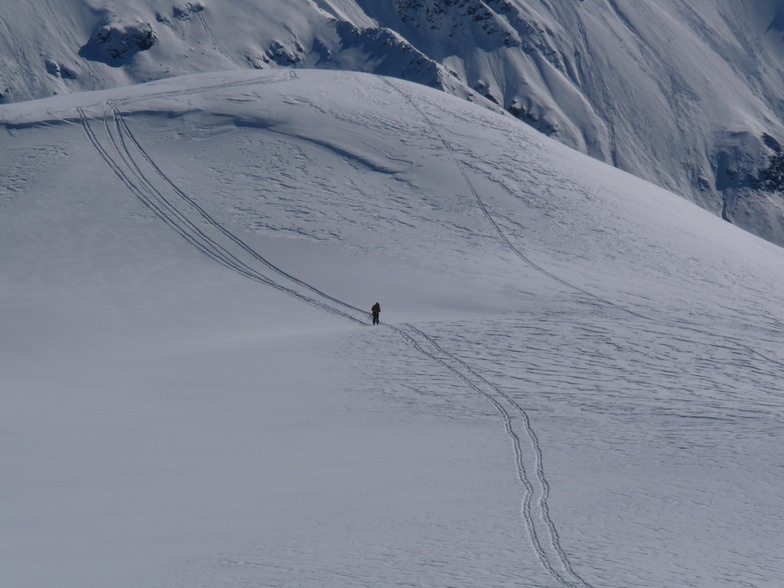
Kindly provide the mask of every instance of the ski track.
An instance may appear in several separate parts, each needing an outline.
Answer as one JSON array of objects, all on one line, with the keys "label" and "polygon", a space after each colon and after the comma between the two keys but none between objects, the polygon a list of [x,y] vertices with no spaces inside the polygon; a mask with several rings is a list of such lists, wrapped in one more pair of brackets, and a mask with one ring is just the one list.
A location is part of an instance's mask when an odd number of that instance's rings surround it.
[{"label": "ski track", "polygon": [[[563,586],[591,586],[575,573],[561,544],[558,531],[550,516],[548,504],[549,486],[544,472],[542,450],[527,413],[516,401],[486,380],[463,361],[444,350],[429,336],[410,325],[406,325],[408,333],[395,329],[422,353],[446,367],[473,389],[489,400],[501,415],[508,435],[512,438],[514,444],[518,477],[525,488],[525,495],[521,509],[530,540],[541,564],[551,576]],[[397,93],[418,112],[440,142],[458,170],[482,212],[504,244],[519,258],[532,268],[559,283],[601,302],[641,318],[648,318],[635,312],[619,306],[558,277],[533,262],[518,249],[506,236],[488,210],[450,146],[432,121],[407,94],[388,79],[377,76],[388,86]],[[426,340],[436,353],[425,352],[421,345],[416,345],[411,332]],[[528,471],[536,471],[535,481],[530,478]],[[523,452],[523,439],[529,451]]]},{"label": "ski track", "polygon": [[[551,518],[547,501],[550,489],[544,473],[543,456],[540,443],[532,427],[528,414],[513,398],[491,383],[458,357],[444,350],[432,337],[410,324],[400,326],[386,325],[401,336],[419,353],[440,364],[464,382],[467,386],[487,399],[502,417],[506,432],[513,442],[517,476],[525,490],[521,511],[529,539],[540,562],[547,572],[561,585],[567,587],[591,587],[573,569],[566,554],[561,545],[559,533]],[[535,472],[535,479],[528,473]]]},{"label": "ski track", "polygon": [[[440,351],[441,357],[432,357],[461,378],[472,388],[487,398],[502,415],[508,434],[513,438],[517,457],[518,475],[526,490],[522,511],[532,544],[543,566],[556,580],[566,586],[591,586],[575,573],[560,543],[558,531],[549,515],[547,502],[549,487],[542,465],[542,450],[525,410],[509,396],[483,378],[455,356],[446,352],[431,340],[431,344]],[[424,110],[401,88],[389,79],[378,76],[381,81],[405,100],[422,118],[450,158],[476,202],[481,212],[505,246],[516,256],[533,269],[558,283],[599,303],[618,310],[660,328],[666,327],[661,321],[611,301],[561,278],[534,262],[512,243],[496,221],[475,188],[453,148]],[[780,368],[784,366],[784,362],[765,355],[735,337],[723,336],[694,323],[684,322],[681,328],[687,334],[702,336],[715,344],[728,345],[733,350],[742,350]],[[522,438],[528,439],[528,444],[535,455],[535,465],[537,488],[535,493],[531,480],[527,476],[520,445]],[[545,529],[537,529],[531,505],[531,495],[536,495],[538,502],[538,520],[545,523]],[[513,428],[514,421],[511,416],[516,413],[522,416],[524,435],[519,435]],[[542,537],[550,536],[550,552],[544,549]],[[464,372],[456,371],[445,358],[458,363]],[[464,377],[468,372],[475,380]],[[563,572],[559,572],[556,562],[560,565]],[[419,332],[420,336],[427,337],[424,333]],[[511,413],[506,405],[511,405]]]},{"label": "ski track", "polygon": [[[327,294],[277,267],[213,218],[165,174],[134,136],[117,106],[118,102],[107,104],[103,119],[103,137],[99,137],[81,106],[77,109],[84,134],[116,176],[143,205],[190,244],[218,263],[254,281],[273,288],[321,310],[363,325],[368,324],[367,312]],[[550,515],[547,503],[549,488],[543,469],[542,451],[527,414],[512,398],[490,383],[462,360],[440,347],[433,338],[408,323],[402,326],[382,325],[398,334],[412,348],[425,357],[441,365],[490,402],[501,416],[507,434],[513,442],[517,475],[525,490],[521,511],[529,539],[543,567],[562,587],[591,587],[575,573],[560,543],[560,537]],[[243,82],[213,85],[209,90],[248,85]],[[172,96],[188,92],[161,92],[154,97]]]},{"label": "ski track", "polygon": [[225,57],[232,63],[234,62],[231,56],[225,49],[217,40],[207,22],[203,14],[204,10],[201,10],[196,13],[196,15],[205,32],[215,48]]},{"label": "ski track", "polygon": [[[103,131],[100,138],[82,107],[77,109],[85,135],[117,177],[147,208],[194,247],[218,263],[254,281],[274,288],[305,303],[358,324],[368,324],[367,312],[328,294],[288,273],[265,258],[211,216],[165,174],[132,133],[118,107],[140,99],[130,98],[104,104]],[[520,404],[457,356],[443,349],[433,337],[410,324],[394,325],[381,325],[393,331],[418,353],[445,368],[467,386],[490,402],[501,417],[506,432],[513,444],[517,477],[525,490],[520,512],[530,542],[538,559],[545,570],[560,586],[575,588],[592,586],[575,572],[562,545],[558,530],[551,517],[548,504],[550,489],[544,470],[542,449],[528,414]],[[598,302],[660,326],[660,322],[587,291],[553,274],[532,261],[512,243],[492,216],[450,145],[424,111],[401,89],[388,80],[380,78],[419,113],[452,160],[483,214],[505,246],[530,267],[551,279]],[[289,70],[266,82],[252,81],[225,82],[199,88],[199,92],[296,79],[296,73]],[[725,336],[722,342],[783,368],[784,363],[761,353],[736,338]],[[682,323],[681,330],[712,339],[720,336],[695,324]],[[149,95],[154,98],[193,94],[192,90],[175,90]]]},{"label": "ski track", "polygon": [[[107,148],[98,137],[83,110],[78,108],[83,130],[92,144],[122,183],[150,210],[167,225],[200,251],[215,261],[248,278],[281,291],[317,308],[358,323],[365,324],[357,315],[365,317],[366,313],[337,300],[295,278],[268,261],[236,236],[221,225],[192,199],[175,185],[151,159],[131,133],[119,111],[112,106],[111,114],[104,118],[105,142],[111,146]],[[159,176],[159,181],[155,183],[154,176]]]},{"label": "ski track", "polygon": [[[198,87],[147,93],[142,96],[131,97],[119,99],[112,101],[115,106],[131,104],[138,101],[159,98],[166,98],[204,93],[219,90],[272,84],[299,79],[295,71],[290,69],[288,70],[282,70],[277,74],[266,79],[262,79],[256,78],[225,82],[220,82],[212,84],[200,84]],[[95,104],[95,106],[102,106],[107,103],[104,101]]]},{"label": "ski track", "polygon": [[[479,195],[464,169],[464,163],[458,159],[452,147],[444,137],[430,117],[420,108],[412,98],[390,80],[381,76],[377,76],[389,87],[404,98],[421,116],[438,140],[444,147],[474,198],[483,215],[491,225],[498,236],[511,252],[536,271],[576,292],[583,294],[600,303],[622,311],[647,322],[666,327],[667,325],[656,319],[597,295],[559,277],[534,262],[512,243],[491,214],[487,206]],[[723,339],[736,347],[779,367],[784,367],[784,361],[769,357],[734,337],[722,336],[704,329],[701,325],[686,321],[681,321],[685,330],[709,337]]]},{"label": "ski track", "polygon": [[653,320],[646,316],[601,297],[557,276],[534,262],[512,243],[492,216],[466,173],[463,165],[455,155],[454,150],[438,129],[431,119],[416,103],[410,96],[388,79],[378,76],[384,83],[404,98],[404,100],[416,110],[442,145],[457,169],[475,200],[482,213],[506,247],[516,256],[533,269],[562,285],[587,296],[599,302],[621,310],[634,316],[648,320]]}]

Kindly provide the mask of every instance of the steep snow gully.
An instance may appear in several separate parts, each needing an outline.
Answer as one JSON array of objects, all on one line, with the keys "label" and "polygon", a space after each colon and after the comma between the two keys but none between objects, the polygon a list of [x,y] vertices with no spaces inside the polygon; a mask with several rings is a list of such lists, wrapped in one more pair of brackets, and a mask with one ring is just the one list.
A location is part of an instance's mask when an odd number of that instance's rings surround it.
[{"label": "steep snow gully", "polygon": [[[132,131],[121,111],[121,107],[134,99],[105,102],[103,116],[96,120],[81,107],[77,108],[85,136],[117,177],[139,201],[186,241],[216,262],[250,279],[271,287],[312,306],[355,323],[368,324],[367,312],[324,292],[317,287],[295,277],[271,262],[207,213],[197,202],[171,180],[145,149]],[[548,506],[550,487],[546,477],[541,446],[525,408],[458,357],[441,347],[433,336],[410,324],[382,324],[383,328],[393,331],[418,353],[442,366],[491,403],[500,416],[514,449],[516,474],[524,490],[521,508],[521,516],[528,538],[543,568],[560,585],[566,587],[591,587],[573,568],[568,555],[562,546],[559,533]],[[503,234],[497,226],[459,162],[453,157],[454,163],[487,218],[503,239]],[[435,126],[404,92],[391,81],[383,79],[390,88],[401,93],[417,112],[427,120],[437,138],[450,150]],[[526,262],[561,283],[566,283],[529,261],[507,240],[507,245]],[[296,77],[296,73],[291,71],[265,81],[271,83]],[[230,85],[241,85],[252,82],[239,82]],[[169,98],[177,91],[165,93]]]}]

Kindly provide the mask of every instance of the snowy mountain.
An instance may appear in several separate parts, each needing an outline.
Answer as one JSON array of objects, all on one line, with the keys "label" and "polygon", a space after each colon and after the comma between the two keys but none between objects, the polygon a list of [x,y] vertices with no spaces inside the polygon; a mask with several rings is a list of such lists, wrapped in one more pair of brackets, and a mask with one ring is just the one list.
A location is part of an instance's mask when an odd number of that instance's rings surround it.
[{"label": "snowy mountain", "polygon": [[[777,586],[784,582],[782,496],[784,251],[665,190],[569,149],[512,118],[423,86],[369,74],[285,69],[207,74],[0,106],[0,396],[2,584],[17,587],[427,586],[546,587]],[[375,300],[381,303],[381,326],[371,327],[367,312]]]},{"label": "snowy mountain", "polygon": [[219,0],[165,3],[156,0],[41,0],[34,3],[6,1],[0,16],[0,100],[17,101],[60,93],[113,87],[178,75],[231,69],[320,68],[371,72],[415,81],[507,112],[569,146],[678,193],[730,221],[779,244],[784,244],[784,208],[781,197],[784,150],[783,72],[784,6],[780,0],[614,0],[549,2],[542,0]]}]

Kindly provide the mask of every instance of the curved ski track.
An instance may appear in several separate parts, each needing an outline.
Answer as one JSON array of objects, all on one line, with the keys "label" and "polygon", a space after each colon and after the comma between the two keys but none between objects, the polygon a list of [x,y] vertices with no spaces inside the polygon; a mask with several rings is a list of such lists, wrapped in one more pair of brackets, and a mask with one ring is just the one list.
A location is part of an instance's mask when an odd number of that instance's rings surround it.
[{"label": "curved ski track", "polygon": [[[416,103],[410,96],[388,79],[381,76],[377,76],[389,87],[404,98],[408,104],[417,111],[449,155],[475,200],[483,215],[491,225],[499,237],[509,250],[534,270],[571,289],[587,296],[600,303],[617,309],[636,317],[655,324],[663,324],[660,320],[651,317],[597,295],[559,277],[534,262],[512,243],[491,214],[466,173],[464,167],[455,154],[454,150],[438,129],[434,122]],[[784,368],[784,361],[769,357],[750,346],[735,338],[726,338],[739,348],[768,362]],[[684,329],[711,337],[719,337],[716,333],[705,330],[698,324],[685,321],[681,321]]]},{"label": "curved ski track", "polygon": [[273,264],[220,224],[191,198],[174,184],[153,161],[132,134],[119,111],[114,107],[104,119],[104,140],[99,139],[82,108],[78,109],[83,130],[92,144],[122,183],[151,211],[193,246],[215,261],[251,279],[281,291],[315,307],[363,325],[367,313],[344,303],[297,279]]},{"label": "curved ski track", "polygon": [[513,244],[490,213],[485,203],[481,198],[465,171],[464,167],[455,155],[454,150],[438,129],[431,119],[416,103],[413,99],[400,88],[384,77],[378,76],[384,83],[404,98],[405,101],[415,109],[426,123],[452,160],[484,216],[506,247],[526,264],[538,272],[568,288],[585,295],[601,303],[618,309],[643,319],[652,320],[647,317],[633,310],[621,306],[594,293],[588,291],[557,276],[534,262]]},{"label": "curved ski track", "polygon": [[206,20],[204,16],[204,10],[201,10],[196,13],[196,15],[199,21],[208,37],[218,51],[232,63],[234,63],[232,57],[226,50],[218,41],[214,35]]},{"label": "curved ski track", "polygon": [[[519,477],[526,489],[526,496],[522,509],[532,542],[542,564],[553,577],[565,586],[580,586],[591,588],[589,584],[574,572],[560,544],[557,529],[550,519],[547,504],[549,488],[541,464],[542,456],[540,446],[527,414],[513,399],[491,384],[457,358],[442,350],[422,332],[418,333],[425,337],[446,357],[457,362],[464,371],[459,373],[439,357],[433,357],[464,380],[468,385],[488,398],[502,415],[508,433],[515,442]],[[386,78],[377,76],[385,84],[404,99],[421,117],[444,148],[475,200],[483,215],[509,250],[531,268],[553,280],[600,303],[619,310],[650,323],[661,325],[662,321],[643,314],[588,291],[559,277],[534,262],[512,243],[491,214],[487,206],[481,198],[452,147],[432,120],[405,91]],[[542,530],[536,529],[530,503],[533,489],[526,477],[525,465],[520,454],[520,438],[512,428],[512,415],[517,413],[521,416],[527,438],[536,456],[535,465],[538,485],[542,494],[537,496],[539,520],[546,522],[546,528]],[[767,356],[734,337],[724,338],[733,345],[774,365],[784,368],[784,362]],[[694,323],[683,322],[682,329],[714,338],[722,337]],[[544,550],[539,538],[550,535],[550,545],[554,554]],[[473,383],[463,377],[466,372],[475,377]],[[565,573],[558,572],[553,562],[559,562]],[[483,385],[475,386],[476,381],[480,381]]]},{"label": "curved ski track", "polygon": [[[491,383],[462,360],[442,348],[432,337],[410,324],[400,326],[386,325],[402,336],[415,350],[440,364],[489,401],[502,417],[506,432],[513,442],[517,476],[525,490],[521,511],[529,539],[540,562],[547,572],[562,586],[590,588],[589,584],[576,573],[560,543],[560,536],[550,516],[548,501],[550,488],[544,473],[541,445],[531,425],[528,414],[513,398]],[[534,472],[535,478],[529,473]]]},{"label": "curved ski track", "polygon": [[[216,220],[168,177],[138,141],[115,105],[107,103],[99,136],[82,107],[77,108],[84,133],[93,146],[117,177],[143,205],[188,242],[211,259],[248,278],[280,291],[319,309],[360,324],[368,324],[367,312],[331,296],[275,266]],[[542,566],[562,587],[591,587],[575,573],[560,543],[560,537],[550,516],[548,506],[549,486],[544,473],[541,447],[526,413],[516,401],[489,382],[464,362],[438,345],[434,339],[410,324],[397,325],[381,325],[400,335],[414,350],[441,365],[490,402],[501,416],[507,434],[513,443],[517,476],[525,490],[521,512],[529,539]],[[234,87],[245,83],[220,84],[212,87]],[[172,96],[181,92],[161,92],[156,96]]]},{"label": "curved ski track", "polygon": [[[549,494],[549,486],[544,473],[541,447],[525,410],[513,399],[485,379],[461,360],[444,350],[427,335],[410,325],[405,325],[409,332],[400,334],[412,340],[411,332],[425,339],[430,347],[437,351],[432,355],[417,346],[418,350],[446,367],[473,389],[489,400],[501,415],[508,435],[514,440],[518,476],[525,489],[525,495],[521,509],[531,542],[542,565],[552,577],[564,586],[591,588],[588,583],[575,573],[561,544],[557,529],[550,516],[547,501]],[[603,303],[642,318],[646,317],[600,297],[560,278],[533,262],[511,242],[491,215],[450,146],[424,111],[403,91],[386,78],[378,76],[383,82],[397,93],[418,112],[440,142],[458,170],[482,212],[502,241],[514,254],[532,268],[557,282]],[[533,481],[528,474],[529,470],[537,473]],[[522,451],[524,443],[530,452]]]}]

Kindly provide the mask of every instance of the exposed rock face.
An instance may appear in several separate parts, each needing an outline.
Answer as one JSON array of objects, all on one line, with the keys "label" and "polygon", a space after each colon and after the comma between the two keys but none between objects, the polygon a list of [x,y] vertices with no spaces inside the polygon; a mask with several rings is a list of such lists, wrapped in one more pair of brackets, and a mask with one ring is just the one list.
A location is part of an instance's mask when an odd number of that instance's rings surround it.
[{"label": "exposed rock face", "polygon": [[443,89],[441,84],[442,72],[438,64],[418,50],[392,30],[383,28],[358,28],[347,22],[339,22],[336,27],[343,49],[354,49],[365,55],[372,66],[368,71],[409,80],[426,85]]},{"label": "exposed rock face", "polygon": [[140,22],[125,24],[117,22],[103,23],[96,29],[87,44],[82,47],[79,54],[87,59],[104,63],[113,67],[122,67],[138,53],[150,49],[155,43],[157,38],[151,24]]},{"label": "exposed rock face", "polygon": [[72,69],[67,66],[47,58],[45,62],[47,71],[50,75],[57,78],[73,80],[78,78],[78,74]]}]

